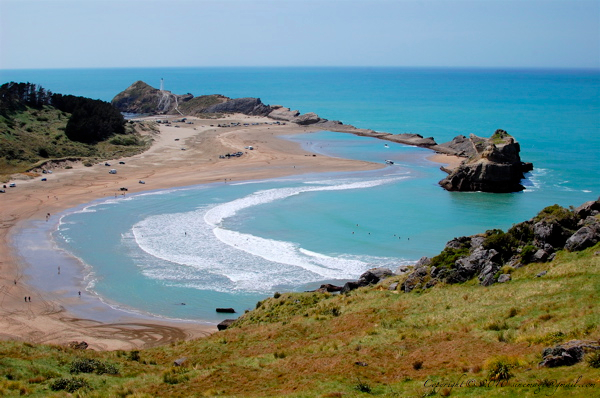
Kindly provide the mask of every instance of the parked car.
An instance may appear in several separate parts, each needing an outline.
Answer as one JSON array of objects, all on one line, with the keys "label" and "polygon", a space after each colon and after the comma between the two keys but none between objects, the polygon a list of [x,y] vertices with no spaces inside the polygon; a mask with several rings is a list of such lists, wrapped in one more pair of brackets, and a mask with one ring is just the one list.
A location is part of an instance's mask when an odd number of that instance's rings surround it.
[{"label": "parked car", "polygon": [[11,183],[10,182],[9,187],[16,187],[16,183]]},{"label": "parked car", "polygon": [[40,180],[42,181],[47,181],[47,177],[46,179],[45,177]]}]

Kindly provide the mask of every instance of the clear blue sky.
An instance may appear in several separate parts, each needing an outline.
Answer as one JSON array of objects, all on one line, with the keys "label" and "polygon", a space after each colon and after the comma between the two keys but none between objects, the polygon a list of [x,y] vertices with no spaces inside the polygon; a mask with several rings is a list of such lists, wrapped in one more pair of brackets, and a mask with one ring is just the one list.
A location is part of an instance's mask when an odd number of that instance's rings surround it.
[{"label": "clear blue sky", "polygon": [[0,69],[41,68],[197,66],[411,66],[600,68],[600,0],[313,0],[282,0],[272,1],[250,0],[0,0]]}]

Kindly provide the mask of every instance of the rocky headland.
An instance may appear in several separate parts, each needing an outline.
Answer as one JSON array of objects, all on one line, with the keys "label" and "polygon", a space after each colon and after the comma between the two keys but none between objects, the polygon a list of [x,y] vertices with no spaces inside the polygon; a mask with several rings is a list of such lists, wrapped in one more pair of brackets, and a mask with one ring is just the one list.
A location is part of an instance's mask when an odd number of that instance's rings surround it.
[{"label": "rocky headland", "polygon": [[227,113],[238,113],[254,116],[265,116],[277,121],[293,123],[301,126],[376,138],[402,144],[427,148],[439,153],[466,158],[461,164],[453,170],[442,168],[449,175],[439,183],[447,191],[477,191],[501,193],[516,192],[524,189],[520,182],[524,177],[524,173],[533,169],[533,164],[520,161],[520,144],[504,130],[498,130],[489,138],[483,138],[471,134],[469,138],[459,135],[449,142],[438,145],[433,137],[425,137],[413,133],[394,134],[359,128],[336,121],[327,120],[312,112],[302,114],[298,111],[279,105],[266,105],[258,98],[231,98],[218,94],[195,97],[191,94],[177,95],[168,91],[156,89],[141,81],[137,81],[125,90],[113,98],[112,104],[123,113],[206,116]]},{"label": "rocky headland", "polygon": [[[440,254],[431,258],[423,257],[414,265],[400,266],[395,272],[387,268],[380,267],[371,269],[362,274],[358,280],[347,282],[343,287],[327,284],[320,287],[316,292],[348,292],[358,288],[377,284],[385,279],[400,275],[406,276],[401,282],[390,284],[389,290],[399,290],[407,293],[416,290],[428,289],[440,283],[450,284],[463,283],[476,278],[481,286],[487,286],[497,283],[505,283],[511,281],[511,272],[528,264],[552,262],[559,250],[574,252],[581,251],[600,243],[600,197],[595,201],[587,202],[574,209],[567,209],[557,205],[547,207],[532,219],[516,224],[506,232],[498,229],[489,230],[481,234],[455,238],[448,242]],[[543,271],[536,276],[542,277],[547,273]]]}]

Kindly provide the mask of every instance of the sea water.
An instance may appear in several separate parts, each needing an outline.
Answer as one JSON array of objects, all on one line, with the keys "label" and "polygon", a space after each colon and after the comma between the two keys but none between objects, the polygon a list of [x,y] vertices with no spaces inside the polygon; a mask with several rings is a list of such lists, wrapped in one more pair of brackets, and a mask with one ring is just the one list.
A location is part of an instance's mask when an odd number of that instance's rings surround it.
[{"label": "sea water", "polygon": [[233,307],[239,312],[253,308],[256,302],[278,291],[311,290],[326,282],[342,283],[375,266],[397,267],[438,253],[451,238],[497,228],[505,229],[536,214],[543,207],[557,203],[566,207],[598,198],[600,186],[597,169],[600,138],[600,76],[597,71],[422,69],[382,68],[169,68],[165,69],[132,69],[21,71],[0,71],[3,81],[31,81],[53,91],[109,100],[137,79],[157,86],[163,77],[166,88],[178,94],[190,92],[195,95],[219,93],[232,97],[255,96],[270,104],[279,104],[361,127],[394,133],[413,132],[444,142],[458,134],[488,136],[501,127],[520,141],[522,160],[533,162],[535,168],[523,182],[527,190],[512,194],[462,193],[446,192],[436,184],[444,175],[438,165],[427,160],[430,151],[365,137],[328,132],[288,137],[315,153],[381,163],[388,158],[395,164],[370,172],[308,175],[274,180],[213,184],[98,201],[64,213],[52,235],[57,247],[79,259],[87,268],[86,288],[114,307],[166,317],[218,321],[224,317],[214,312],[215,307]]}]

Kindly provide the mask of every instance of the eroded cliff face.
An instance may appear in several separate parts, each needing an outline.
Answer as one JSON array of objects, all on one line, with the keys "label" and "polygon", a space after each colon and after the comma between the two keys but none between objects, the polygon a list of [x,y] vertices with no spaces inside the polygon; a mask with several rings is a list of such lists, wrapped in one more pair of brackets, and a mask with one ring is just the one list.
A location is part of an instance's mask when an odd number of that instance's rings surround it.
[{"label": "eroded cliff face", "polygon": [[141,114],[179,114],[177,110],[180,105],[192,99],[193,95],[189,94],[183,95],[175,95],[168,91],[162,91],[154,88],[142,81],[137,81],[125,90],[113,98],[112,105],[122,112]]},{"label": "eroded cliff face", "polygon": [[242,98],[232,99],[222,95],[206,95],[195,97],[191,94],[177,95],[170,92],[156,89],[141,81],[137,81],[125,90],[114,97],[111,103],[121,112],[141,114],[199,115],[205,113],[239,113],[257,116],[266,116],[273,111],[271,107],[262,103],[259,98]]},{"label": "eroded cliff face", "polygon": [[502,193],[523,191],[524,187],[520,184],[525,172],[532,170],[533,166],[529,163],[523,163],[520,158],[520,145],[505,130],[498,130],[488,139],[471,135],[468,140],[461,136],[454,139],[451,143],[443,144],[446,148],[455,150],[455,154],[462,156],[469,156],[462,164],[450,172],[448,176],[439,182],[444,189],[451,191],[477,191]]}]

